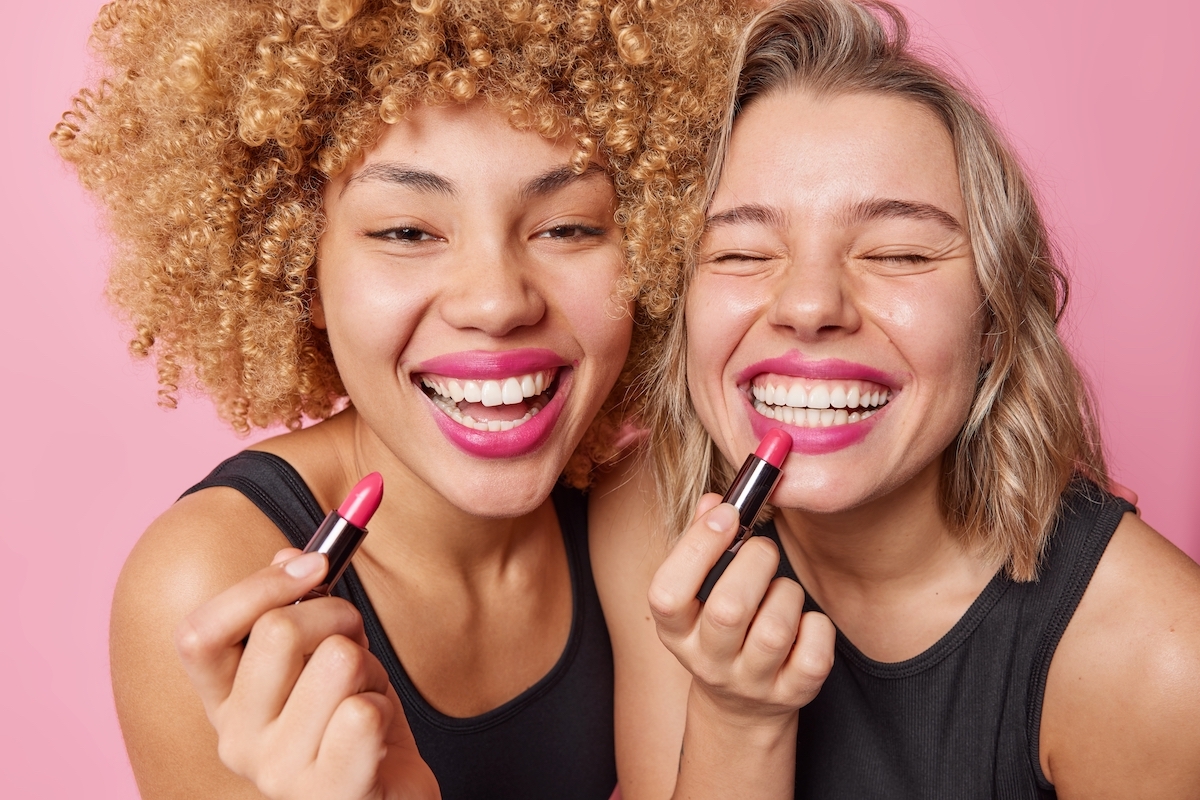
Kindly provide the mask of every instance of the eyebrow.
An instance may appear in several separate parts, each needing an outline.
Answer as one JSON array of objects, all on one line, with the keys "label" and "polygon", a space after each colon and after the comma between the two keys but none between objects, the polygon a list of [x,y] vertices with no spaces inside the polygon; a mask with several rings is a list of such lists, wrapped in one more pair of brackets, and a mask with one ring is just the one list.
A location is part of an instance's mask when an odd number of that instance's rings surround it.
[{"label": "eyebrow", "polygon": [[348,179],[341,189],[340,196],[355,182],[378,180],[396,184],[430,194],[439,194],[452,197],[459,193],[453,181],[431,172],[397,162],[386,162],[369,165]]},{"label": "eyebrow", "polygon": [[785,215],[776,207],[754,204],[735,207],[708,217],[705,223],[705,230],[708,231],[721,226],[743,224],[758,224],[777,227],[783,227],[785,223]]},{"label": "eyebrow", "polygon": [[894,199],[874,199],[854,204],[844,216],[845,224],[852,225],[879,219],[894,218],[906,218],[933,221],[955,232],[962,232],[962,225],[953,215],[936,206],[927,203]]},{"label": "eyebrow", "polygon": [[552,169],[524,183],[518,193],[518,198],[523,201],[548,195],[570,184],[587,179],[595,175],[607,175],[606,171],[596,163],[591,162],[582,173],[576,172],[571,166],[567,165]]}]

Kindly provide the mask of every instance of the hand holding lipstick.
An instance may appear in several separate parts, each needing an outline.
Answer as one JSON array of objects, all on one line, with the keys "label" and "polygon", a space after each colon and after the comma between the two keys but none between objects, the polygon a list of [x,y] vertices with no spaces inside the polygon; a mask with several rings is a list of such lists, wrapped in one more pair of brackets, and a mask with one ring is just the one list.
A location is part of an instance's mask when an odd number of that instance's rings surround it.
[{"label": "hand holding lipstick", "polygon": [[749,458],[724,499],[712,493],[701,498],[695,519],[657,571],[649,589],[649,602],[660,640],[692,675],[676,796],[792,797],[797,711],[815,697],[832,667],[835,631],[830,619],[817,612],[802,613],[805,592],[794,580],[775,578],[780,552],[769,539],[746,535],[775,481],[787,449],[776,453],[771,437]]},{"label": "hand holding lipstick", "polygon": [[702,497],[696,519],[658,569],[650,587],[649,602],[661,641],[693,675],[693,686],[710,696],[712,704],[733,715],[758,717],[787,716],[814,698],[833,663],[834,627],[827,617],[817,612],[802,613],[804,590],[792,580],[774,577],[780,558],[775,544],[765,537],[747,538],[703,604],[695,597],[710,568],[717,562],[738,532],[738,513],[714,493]]},{"label": "hand holding lipstick", "polygon": [[176,646],[191,681],[218,736],[220,760],[232,771],[252,781],[262,794],[273,800],[308,798],[362,800],[441,797],[436,780],[418,753],[398,698],[381,663],[369,651],[361,616],[351,603],[329,595],[367,533],[366,526],[383,497],[382,477],[374,472],[360,481],[337,510],[329,513],[303,551],[290,548],[278,552],[270,565],[236,584],[188,615],[176,629]]},{"label": "hand holding lipstick", "polygon": [[[307,798],[370,800],[440,797],[435,779],[419,755],[397,697],[380,662],[368,651],[361,616],[351,604],[337,597],[320,597],[301,603],[294,602],[323,584],[327,570],[326,555],[290,549],[279,551],[272,564],[226,590],[188,616],[176,630],[176,649],[218,735],[220,759],[230,770],[252,781],[263,795],[274,800]],[[253,632],[244,648],[240,643]]]}]

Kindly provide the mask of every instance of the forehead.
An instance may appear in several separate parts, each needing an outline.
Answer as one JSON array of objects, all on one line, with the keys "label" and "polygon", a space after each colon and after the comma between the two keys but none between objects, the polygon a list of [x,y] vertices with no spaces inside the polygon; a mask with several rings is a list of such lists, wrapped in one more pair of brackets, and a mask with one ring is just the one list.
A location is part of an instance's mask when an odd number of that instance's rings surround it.
[{"label": "forehead", "polygon": [[346,169],[331,181],[331,187],[339,192],[349,185],[388,179],[389,169],[378,169],[380,165],[404,165],[433,173],[458,186],[522,180],[570,163],[577,149],[574,140],[568,137],[552,140],[532,131],[524,131],[513,128],[505,114],[480,98],[469,103],[414,107],[397,122],[384,125],[377,141]]},{"label": "forehead", "polygon": [[805,89],[786,89],[758,98],[739,116],[734,128],[712,210],[749,203],[778,207],[790,213],[803,209],[810,213],[836,212],[850,205],[879,197],[931,203],[962,219],[962,201],[953,142],[944,124],[923,104],[901,97],[871,93],[848,93],[819,96]]}]

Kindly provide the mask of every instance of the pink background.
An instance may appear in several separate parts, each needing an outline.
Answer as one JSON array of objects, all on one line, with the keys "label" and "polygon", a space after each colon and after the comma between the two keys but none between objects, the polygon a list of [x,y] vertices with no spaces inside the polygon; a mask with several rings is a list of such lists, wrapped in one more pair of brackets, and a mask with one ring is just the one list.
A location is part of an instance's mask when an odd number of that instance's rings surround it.
[{"label": "pink background", "polygon": [[[107,246],[92,206],[53,154],[46,136],[87,72],[85,43],[98,1],[59,0],[52,25],[43,4],[16,4],[7,11],[0,54],[4,66],[2,148],[10,156],[1,193],[6,307],[0,317],[4,387],[0,416],[10,420],[3,446],[0,487],[7,516],[0,538],[8,603],[0,622],[0,790],[7,797],[118,799],[137,796],[111,702],[106,649],[108,605],[120,566],[142,529],[184,489],[244,444],[219,423],[203,399],[187,399],[176,413],[156,409],[153,373],[126,356],[123,334],[101,299]],[[1073,0],[964,3],[954,0],[910,0],[920,36],[953,56],[989,102],[1040,179],[1046,208],[1073,264],[1075,295],[1068,326],[1076,351],[1096,384],[1115,475],[1140,493],[1144,517],[1193,556],[1200,557],[1200,422],[1189,406],[1200,393],[1200,250],[1196,245],[1200,159],[1200,50],[1194,42],[1200,7],[1187,1],[1141,4]]]}]

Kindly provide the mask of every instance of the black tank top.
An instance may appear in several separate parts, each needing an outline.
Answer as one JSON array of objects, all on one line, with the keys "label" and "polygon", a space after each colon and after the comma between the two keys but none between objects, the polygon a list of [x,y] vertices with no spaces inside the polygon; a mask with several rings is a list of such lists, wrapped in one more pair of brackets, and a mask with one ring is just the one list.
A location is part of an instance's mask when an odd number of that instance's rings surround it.
[{"label": "black tank top", "polygon": [[[582,798],[608,799],[616,784],[613,711],[613,664],[610,642],[592,576],[587,540],[586,500],[580,492],[559,485],[551,495],[565,543],[571,579],[573,611],[568,642],[554,667],[531,687],[499,707],[470,718],[447,717],[429,705],[416,690],[396,654],[352,565],[348,568],[334,593],[355,604],[363,618],[371,650],[385,667],[400,698],[421,755],[434,772],[445,800],[464,798]],[[225,461],[184,495],[212,486],[232,487],[247,497],[275,524],[293,546],[303,548],[325,514],[298,473],[286,461],[266,452],[245,451]]]},{"label": "black tank top", "polygon": [[[950,631],[925,652],[903,662],[883,663],[866,657],[838,631],[833,669],[815,700],[800,710],[795,798],[911,798],[947,800],[1053,798],[1057,795],[1040,768],[1038,739],[1044,690],[1052,656],[1122,515],[1134,507],[1080,480],[1067,491],[1037,581],[1019,584],[998,572]],[[769,522],[758,531],[779,543],[777,531]],[[784,555],[779,575],[797,579]],[[819,610],[810,597],[805,610]]]}]

